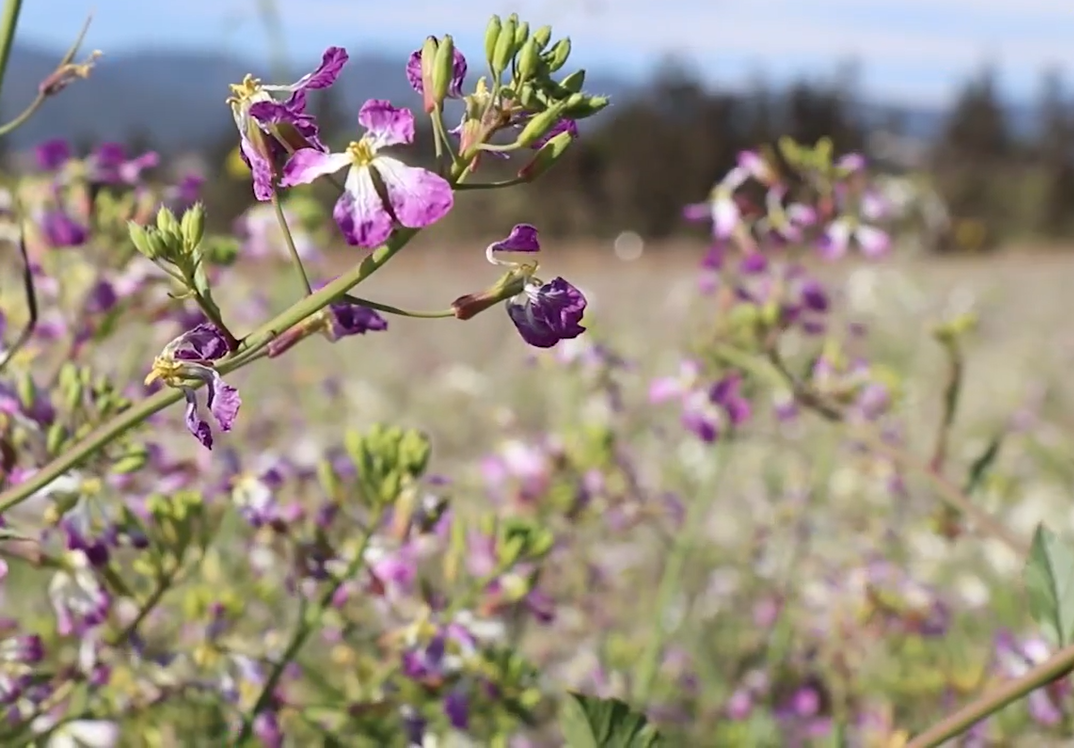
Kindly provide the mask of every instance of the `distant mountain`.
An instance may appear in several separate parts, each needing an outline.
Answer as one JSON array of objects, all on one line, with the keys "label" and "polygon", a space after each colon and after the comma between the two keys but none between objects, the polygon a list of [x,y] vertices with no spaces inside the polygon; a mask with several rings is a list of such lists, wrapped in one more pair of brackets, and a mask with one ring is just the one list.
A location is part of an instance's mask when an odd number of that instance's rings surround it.
[{"label": "distant mountain", "polygon": [[[10,135],[13,148],[24,149],[50,137],[99,140],[122,139],[151,131],[155,147],[167,151],[203,146],[227,132],[231,116],[224,103],[230,83],[239,82],[246,73],[265,76],[264,67],[233,56],[208,52],[147,51],[101,57],[89,80],[77,82],[45,104],[31,123]],[[342,90],[346,111],[354,111],[367,98],[388,98],[399,104],[416,105],[419,99],[409,86],[398,57],[367,55],[352,58],[336,87]],[[62,53],[24,45],[15,45],[0,98],[0,110],[7,119],[23,109],[35,97],[38,83],[53,70]],[[611,96],[620,104],[641,92],[642,81],[629,81],[591,70],[586,90]],[[912,136],[927,137],[935,133],[945,115],[942,110],[895,108],[902,116]],[[1032,127],[1032,109],[1012,109],[1017,129]],[[894,110],[879,104],[865,104],[863,110],[868,120]]]}]

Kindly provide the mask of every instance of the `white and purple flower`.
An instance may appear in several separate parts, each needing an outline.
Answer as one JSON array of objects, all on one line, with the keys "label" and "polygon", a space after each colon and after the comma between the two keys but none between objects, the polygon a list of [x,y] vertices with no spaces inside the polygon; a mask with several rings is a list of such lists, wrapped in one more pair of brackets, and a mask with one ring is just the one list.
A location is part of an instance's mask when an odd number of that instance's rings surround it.
[{"label": "white and purple flower", "polygon": [[[423,228],[439,220],[451,210],[454,198],[451,185],[442,177],[419,167],[413,167],[380,152],[383,147],[412,143],[414,138],[414,117],[408,109],[395,107],[385,100],[370,100],[363,105],[358,116],[359,122],[367,131],[360,140],[352,142],[343,153],[329,153],[313,148],[304,148],[296,151],[283,169],[282,187],[313,183],[316,179],[349,167],[344,189],[333,210],[333,215],[348,244],[367,248],[377,247],[389,237],[396,222],[407,228]],[[375,177],[383,184],[384,196],[379,192]]]}]

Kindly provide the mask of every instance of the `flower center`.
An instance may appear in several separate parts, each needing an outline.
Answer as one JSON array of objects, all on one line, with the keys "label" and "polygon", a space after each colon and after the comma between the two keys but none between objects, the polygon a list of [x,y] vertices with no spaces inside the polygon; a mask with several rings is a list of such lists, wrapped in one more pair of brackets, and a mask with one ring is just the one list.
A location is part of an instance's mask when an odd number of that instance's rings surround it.
[{"label": "flower center", "polygon": [[355,166],[367,166],[371,164],[375,157],[375,149],[370,139],[364,137],[358,141],[352,141],[347,148],[347,154],[351,159]]},{"label": "flower center", "polygon": [[182,379],[183,363],[172,359],[157,356],[154,360],[152,367],[144,382],[147,385],[158,379],[166,383],[170,383],[180,379]]},{"label": "flower center", "polygon": [[229,84],[232,94],[225,102],[229,104],[239,104],[251,101],[261,90],[261,81],[248,73],[239,84]]}]

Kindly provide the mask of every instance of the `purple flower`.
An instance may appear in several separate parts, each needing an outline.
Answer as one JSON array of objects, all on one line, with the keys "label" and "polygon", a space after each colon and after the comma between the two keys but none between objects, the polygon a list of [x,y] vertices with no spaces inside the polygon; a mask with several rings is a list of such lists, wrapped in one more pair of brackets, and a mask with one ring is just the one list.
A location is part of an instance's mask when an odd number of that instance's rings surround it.
[{"label": "purple flower", "polygon": [[461,691],[456,689],[449,692],[444,701],[444,711],[454,729],[462,730],[466,730],[469,723],[469,702],[466,694]]},{"label": "purple flower", "polygon": [[123,185],[135,185],[139,183],[144,170],[156,167],[160,160],[156,152],[150,151],[133,159],[128,160],[123,146],[118,143],[104,143],[97,148],[87,161],[91,181],[98,184]]},{"label": "purple flower", "polygon": [[[423,96],[423,103],[426,112],[432,112],[436,104],[433,100],[431,91],[427,91],[423,80],[422,61],[422,50],[418,49],[411,54],[406,65],[406,76],[409,83],[414,90]],[[447,98],[462,98],[462,87],[467,71],[467,62],[464,56],[458,49],[453,47],[453,64],[452,75],[447,94]],[[428,37],[435,43],[439,43],[436,36]]]},{"label": "purple flower", "polygon": [[749,401],[740,394],[742,378],[738,372],[732,372],[713,385],[709,393],[710,400],[721,408],[728,418],[732,426],[736,427],[746,422],[751,414],[751,407]]},{"label": "purple flower", "polygon": [[[996,636],[995,647],[996,659],[1004,674],[1012,678],[1021,677],[1033,667],[1041,664],[1050,658],[1053,652],[1052,648],[1041,638],[1032,638],[1017,640],[1007,631],[1002,631]],[[1031,692],[1027,699],[1027,708],[1031,719],[1043,726],[1053,727],[1061,723],[1065,712],[1064,706],[1072,690],[1072,683],[1069,677],[1064,677]]]},{"label": "purple flower", "polygon": [[152,369],[145,380],[146,386],[159,379],[169,386],[181,388],[187,401],[185,421],[188,429],[206,449],[212,449],[213,435],[208,420],[204,417],[194,388],[189,385],[192,380],[207,385],[208,394],[205,406],[223,432],[231,431],[242,401],[238,391],[225,383],[211,363],[228,353],[226,341],[212,324],[201,324],[170,342],[155,360]]},{"label": "purple flower", "polygon": [[80,635],[104,622],[110,609],[111,603],[110,597],[95,575],[87,555],[81,549],[66,552],[66,567],[54,575],[49,585],[48,592],[57,620],[57,631],[61,636]]},{"label": "purple flower", "polygon": [[711,220],[714,237],[721,240],[729,238],[741,222],[742,216],[735,198],[735,193],[747,180],[751,175],[747,169],[737,166],[718,184],[712,190],[708,202],[688,205],[683,210],[684,218],[691,221],[700,221]]},{"label": "purple flower", "polygon": [[565,279],[557,277],[542,285],[529,281],[522,293],[509,300],[507,306],[508,315],[525,341],[534,347],[551,348],[562,340],[577,338],[587,329],[580,325],[587,303],[582,293]]},{"label": "purple flower", "polygon": [[62,209],[54,209],[45,213],[41,220],[41,227],[46,240],[50,247],[55,248],[74,247],[84,245],[88,238],[88,229],[72,218]]},{"label": "purple flower", "polygon": [[[317,127],[313,118],[305,114],[306,91],[327,88],[335,82],[348,58],[346,51],[339,47],[330,47],[324,53],[319,68],[290,85],[266,85],[249,75],[239,84],[231,86],[232,95],[228,100],[240,138],[240,153],[252,171],[254,193],[258,200],[271,200],[277,160],[287,151],[283,144],[287,143],[292,149],[311,148],[324,150],[317,136]],[[271,93],[289,93],[290,97],[282,103],[275,100]],[[255,110],[258,104],[268,104]]]},{"label": "purple flower", "polygon": [[372,331],[383,331],[388,329],[388,323],[379,313],[374,310],[364,306],[345,301],[331,303],[327,309],[329,322],[328,337],[334,341],[346,336],[362,334]]},{"label": "purple flower", "polygon": [[71,149],[67,140],[60,138],[55,138],[43,142],[36,146],[35,155],[39,168],[46,171],[57,171],[67,163],[72,157]]},{"label": "purple flower", "polygon": [[[354,142],[342,153],[326,153],[308,147],[295,152],[284,168],[281,186],[308,184],[320,177],[349,167],[344,190],[334,208],[333,215],[349,245],[369,248],[378,246],[388,238],[396,221],[407,228],[422,228],[435,222],[447,214],[453,205],[453,189],[445,179],[425,169],[409,166],[398,160],[379,153],[386,146],[412,143],[414,136],[414,120],[410,110],[394,107],[386,100],[369,100],[359,111],[358,121],[367,131],[360,141]],[[374,170],[386,189],[387,206],[378,193],[373,176]]]}]

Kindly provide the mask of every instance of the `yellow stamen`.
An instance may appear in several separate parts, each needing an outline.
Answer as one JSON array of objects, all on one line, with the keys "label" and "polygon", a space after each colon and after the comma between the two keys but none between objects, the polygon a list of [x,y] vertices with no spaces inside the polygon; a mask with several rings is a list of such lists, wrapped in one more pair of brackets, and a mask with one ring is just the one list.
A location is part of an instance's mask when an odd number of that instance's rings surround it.
[{"label": "yellow stamen", "polygon": [[356,166],[368,166],[374,160],[375,154],[370,142],[367,138],[363,138],[359,141],[352,141],[348,146],[346,152]]},{"label": "yellow stamen", "polygon": [[261,90],[261,83],[260,79],[254,78],[251,74],[247,74],[239,84],[230,84],[229,88],[233,94],[225,102],[233,105],[250,99]]}]

